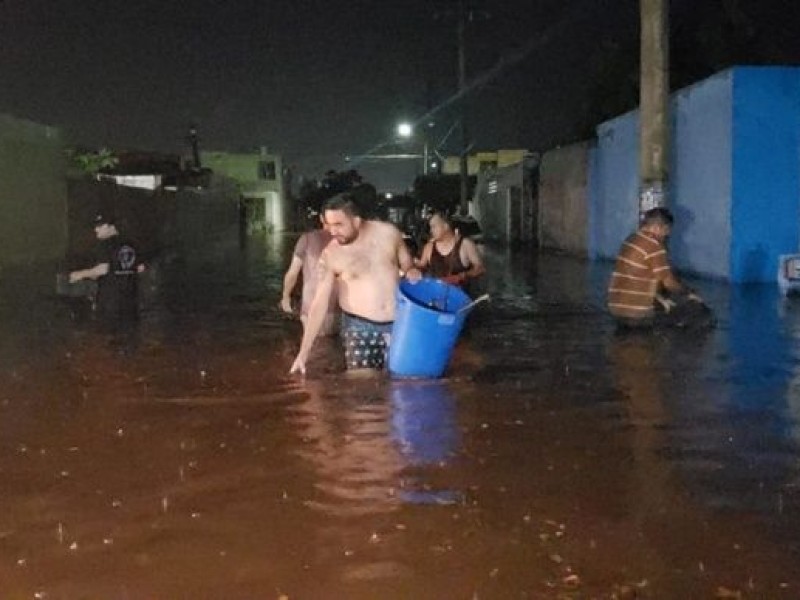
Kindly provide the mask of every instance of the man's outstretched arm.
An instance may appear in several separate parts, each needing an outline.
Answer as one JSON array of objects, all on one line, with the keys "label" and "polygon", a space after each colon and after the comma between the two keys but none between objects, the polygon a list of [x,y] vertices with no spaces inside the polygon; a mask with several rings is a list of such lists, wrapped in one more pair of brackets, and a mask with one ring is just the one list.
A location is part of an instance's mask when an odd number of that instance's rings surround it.
[{"label": "man's outstretched arm", "polygon": [[334,274],[327,264],[327,253],[323,252],[316,266],[318,283],[314,298],[309,310],[299,351],[289,372],[305,374],[306,370],[306,363],[311,349],[322,327],[327,312],[332,289],[335,282]]},{"label": "man's outstretched arm", "polygon": [[69,281],[72,283],[85,279],[89,279],[96,280],[108,274],[110,267],[109,263],[100,263],[88,269],[73,271],[69,273]]},{"label": "man's outstretched arm", "polygon": [[281,309],[286,313],[292,313],[291,300],[291,295],[298,282],[299,275],[302,269],[303,263],[299,256],[293,255],[291,263],[284,276],[282,294],[280,305]]}]

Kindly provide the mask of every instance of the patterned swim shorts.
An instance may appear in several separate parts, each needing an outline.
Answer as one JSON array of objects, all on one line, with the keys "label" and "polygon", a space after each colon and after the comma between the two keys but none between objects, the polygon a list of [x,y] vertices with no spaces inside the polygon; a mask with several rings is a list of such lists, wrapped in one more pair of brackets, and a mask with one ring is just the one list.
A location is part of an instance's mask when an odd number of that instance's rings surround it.
[{"label": "patterned swim shorts", "polygon": [[377,322],[342,311],[341,328],[340,334],[344,345],[346,364],[348,369],[361,369],[365,368],[382,369],[385,365],[389,339],[392,327],[392,322]]}]

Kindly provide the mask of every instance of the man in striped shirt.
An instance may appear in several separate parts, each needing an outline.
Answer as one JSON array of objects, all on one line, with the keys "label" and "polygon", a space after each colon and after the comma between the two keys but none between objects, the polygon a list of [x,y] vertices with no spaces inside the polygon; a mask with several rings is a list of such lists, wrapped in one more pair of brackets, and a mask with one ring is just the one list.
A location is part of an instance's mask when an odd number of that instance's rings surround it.
[{"label": "man in striped shirt", "polygon": [[668,261],[665,241],[670,233],[674,219],[670,211],[664,208],[655,208],[646,212],[638,230],[627,238],[620,249],[608,289],[608,309],[620,325],[631,327],[650,327],[657,325],[684,327],[693,327],[712,324],[713,318],[709,310],[698,296],[674,275]]}]

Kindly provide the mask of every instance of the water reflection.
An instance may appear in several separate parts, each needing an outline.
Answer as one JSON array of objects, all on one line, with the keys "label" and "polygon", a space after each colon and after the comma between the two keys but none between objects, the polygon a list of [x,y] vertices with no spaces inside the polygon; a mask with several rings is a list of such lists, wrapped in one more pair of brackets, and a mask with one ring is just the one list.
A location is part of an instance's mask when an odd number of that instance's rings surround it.
[{"label": "water reflection", "polygon": [[[781,304],[773,293],[708,286],[722,326],[704,338],[673,336],[616,337],[598,299],[606,280],[581,261],[526,253],[488,255],[492,269],[486,279],[494,298],[456,351],[450,381],[351,380],[344,376],[339,343],[321,339],[308,380],[286,376],[300,338],[299,323],[284,320],[275,307],[289,245],[282,251],[252,243],[237,258],[198,266],[171,264],[156,272],[139,331],[137,352],[124,354],[90,328],[49,320],[45,306],[0,329],[0,471],[4,476],[0,587],[30,598],[40,589],[50,597],[192,597],[237,598],[285,595],[294,598],[431,598],[592,597],[612,597],[611,582],[650,582],[649,596],[663,598],[711,597],[719,584],[751,590],[753,597],[794,597],[800,576],[791,572],[798,528],[797,396],[800,301]],[[778,544],[768,528],[745,526],[753,506],[787,532]],[[582,588],[558,589],[577,564]],[[60,522],[69,536],[63,545],[55,535]],[[734,517],[706,507],[737,507]],[[787,581],[794,586],[783,595],[776,584]]]},{"label": "water reflection", "polygon": [[611,344],[609,354],[618,389],[625,390],[634,436],[633,448],[652,488],[667,487],[669,462],[677,466],[681,482],[706,506],[717,509],[754,510],[764,513],[782,513],[790,503],[786,498],[796,494],[799,404],[794,383],[798,375],[798,358],[792,331],[800,321],[800,313],[781,303],[777,290],[770,286],[741,286],[732,288],[726,302],[720,305],[721,327],[704,335],[685,332],[617,337]]},{"label": "water reflection", "polygon": [[442,504],[455,502],[460,497],[456,491],[438,488],[432,482],[430,469],[440,470],[457,451],[460,439],[457,423],[455,398],[445,381],[391,381],[383,378],[373,381],[340,379],[308,380],[303,385],[304,399],[290,415],[290,425],[298,429],[305,443],[297,452],[311,464],[318,476],[315,485],[318,492],[308,503],[310,507],[328,514],[343,516],[374,514],[396,510],[401,502]]},{"label": "water reflection", "polygon": [[[395,381],[390,386],[392,409],[392,433],[396,443],[409,466],[422,467],[434,465],[443,466],[458,449],[460,438],[456,420],[456,403],[453,395],[447,384],[441,381],[405,382]],[[438,489],[425,479],[423,471],[418,473],[407,480],[401,495],[405,501],[416,504],[440,504],[457,502],[461,496],[456,490]]]},{"label": "water reflection", "polygon": [[435,464],[446,460],[455,449],[458,443],[458,433],[455,422],[455,401],[446,383],[439,381],[425,381],[420,383],[396,381],[391,384],[393,436],[400,447],[402,455],[413,465]]},{"label": "water reflection", "polygon": [[312,465],[316,475],[315,487],[317,492],[308,502],[309,507],[327,514],[343,517],[390,512],[399,507],[395,492],[404,462],[391,441],[388,410],[383,383],[375,381],[352,381],[341,377],[337,379],[308,380],[302,385],[307,397],[290,416],[289,425],[298,429],[305,443],[296,451]]},{"label": "water reflection", "polygon": [[661,459],[661,453],[666,445],[665,426],[669,421],[669,414],[665,400],[668,384],[666,364],[663,360],[666,348],[664,338],[646,332],[626,332],[614,334],[609,349],[609,358],[616,387],[623,394],[632,436],[630,444],[632,454],[631,489],[629,506],[634,517],[639,523],[673,505],[675,493],[672,486],[670,465]]},{"label": "water reflection", "polygon": [[735,287],[730,294],[729,326],[719,333],[718,349],[724,350],[724,360],[717,362],[707,371],[710,381],[698,380],[697,392],[707,399],[703,413],[687,408],[706,424],[704,439],[697,439],[688,455],[713,469],[694,470],[691,474],[695,486],[700,489],[708,502],[716,506],[755,509],[769,512],[782,510],[782,487],[797,475],[798,401],[792,384],[797,368],[795,344],[787,331],[798,318],[790,310],[782,316],[779,291],[772,286],[755,285]]}]

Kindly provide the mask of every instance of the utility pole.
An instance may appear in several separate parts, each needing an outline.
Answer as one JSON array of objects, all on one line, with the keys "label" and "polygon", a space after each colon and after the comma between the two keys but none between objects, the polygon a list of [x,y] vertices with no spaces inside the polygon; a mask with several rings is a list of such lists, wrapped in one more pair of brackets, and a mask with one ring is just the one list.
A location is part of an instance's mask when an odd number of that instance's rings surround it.
[{"label": "utility pole", "polygon": [[198,170],[202,168],[199,150],[199,140],[196,124],[190,124],[189,131],[187,138],[192,148],[193,168]]},{"label": "utility pole", "polygon": [[640,0],[641,41],[640,56],[640,173],[639,208],[640,216],[649,209],[666,205],[667,197],[669,139],[669,47],[668,0]]},{"label": "utility pole", "polygon": [[468,136],[466,122],[465,92],[466,88],[466,43],[465,39],[466,21],[466,11],[465,0],[459,0],[458,11],[457,39],[458,49],[458,71],[459,117],[460,140],[461,144],[460,153],[460,195],[459,214],[468,215]]}]

